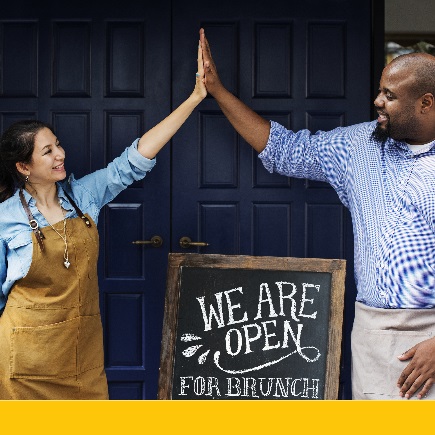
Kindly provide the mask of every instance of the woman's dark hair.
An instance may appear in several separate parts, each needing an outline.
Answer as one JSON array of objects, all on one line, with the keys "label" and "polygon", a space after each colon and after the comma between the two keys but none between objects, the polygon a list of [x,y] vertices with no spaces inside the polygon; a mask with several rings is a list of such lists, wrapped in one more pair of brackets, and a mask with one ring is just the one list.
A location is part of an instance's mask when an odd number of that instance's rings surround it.
[{"label": "woman's dark hair", "polygon": [[16,163],[20,162],[27,163],[31,162],[34,148],[35,136],[42,128],[49,128],[53,133],[53,128],[49,125],[41,121],[35,120],[24,120],[13,123],[3,134],[0,140],[0,203],[9,198],[14,194],[16,189],[24,186],[24,176],[16,169]]}]

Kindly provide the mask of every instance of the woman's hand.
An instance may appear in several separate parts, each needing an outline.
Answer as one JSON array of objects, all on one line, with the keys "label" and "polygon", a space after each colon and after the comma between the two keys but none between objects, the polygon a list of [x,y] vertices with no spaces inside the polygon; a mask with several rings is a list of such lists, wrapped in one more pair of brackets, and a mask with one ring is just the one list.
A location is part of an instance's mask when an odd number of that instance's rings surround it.
[{"label": "woman's hand", "polygon": [[196,82],[194,90],[186,100],[162,121],[147,132],[140,138],[138,145],[138,151],[145,157],[149,159],[153,159],[163,146],[167,143],[183,124],[200,102],[206,97],[207,93],[205,85],[203,59],[201,45],[199,42],[198,51],[198,69],[196,75]]},{"label": "woman's hand", "polygon": [[198,64],[196,76],[196,82],[195,87],[192,94],[193,96],[197,96],[200,100],[200,101],[205,98],[207,94],[207,90],[205,84],[204,72],[203,57],[201,43],[199,40],[198,49],[198,53],[197,60]]}]

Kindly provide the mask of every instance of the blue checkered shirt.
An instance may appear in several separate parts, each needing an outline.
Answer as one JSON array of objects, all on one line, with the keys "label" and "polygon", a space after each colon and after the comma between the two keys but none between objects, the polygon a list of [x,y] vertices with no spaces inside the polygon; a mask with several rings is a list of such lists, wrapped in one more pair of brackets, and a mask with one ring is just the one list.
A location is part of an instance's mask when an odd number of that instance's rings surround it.
[{"label": "blue checkered shirt", "polygon": [[327,182],[334,188],[343,204],[351,211],[355,244],[355,278],[357,286],[357,300],[370,306],[382,308],[435,308],[435,147],[431,147],[428,151],[415,153],[409,150],[407,144],[389,139],[384,144],[371,138],[376,125],[375,121],[347,127],[341,127],[328,132],[319,132],[312,134],[307,130],[292,132],[273,121],[267,146],[259,156],[267,170],[290,176]]}]

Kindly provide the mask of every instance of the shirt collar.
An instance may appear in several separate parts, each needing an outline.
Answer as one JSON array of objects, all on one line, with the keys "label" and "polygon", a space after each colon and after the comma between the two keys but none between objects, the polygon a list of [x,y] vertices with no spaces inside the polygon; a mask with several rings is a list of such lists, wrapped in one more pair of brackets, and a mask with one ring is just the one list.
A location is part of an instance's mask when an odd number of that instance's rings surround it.
[{"label": "shirt collar", "polygon": [[[71,211],[73,209],[72,208],[65,194],[65,192],[61,184],[56,182],[57,186],[57,190],[59,199],[60,199],[61,205],[65,210]],[[24,189],[22,189],[26,201],[29,206],[35,206],[36,202],[32,195],[29,193]],[[17,188],[16,195],[18,195],[19,191]]]}]

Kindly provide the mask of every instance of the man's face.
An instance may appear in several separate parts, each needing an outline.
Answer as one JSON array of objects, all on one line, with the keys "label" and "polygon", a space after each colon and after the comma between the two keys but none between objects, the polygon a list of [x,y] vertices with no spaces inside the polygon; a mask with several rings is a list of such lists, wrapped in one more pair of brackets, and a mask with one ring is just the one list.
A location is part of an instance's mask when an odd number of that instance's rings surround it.
[{"label": "man's face", "polygon": [[374,103],[378,113],[378,123],[373,135],[377,139],[383,141],[390,137],[395,140],[402,141],[412,144],[418,143],[418,137],[420,130],[420,126],[418,114],[418,99],[412,96],[410,90],[410,85],[414,79],[413,75],[402,68],[387,66],[384,70],[380,83],[379,93]]}]

